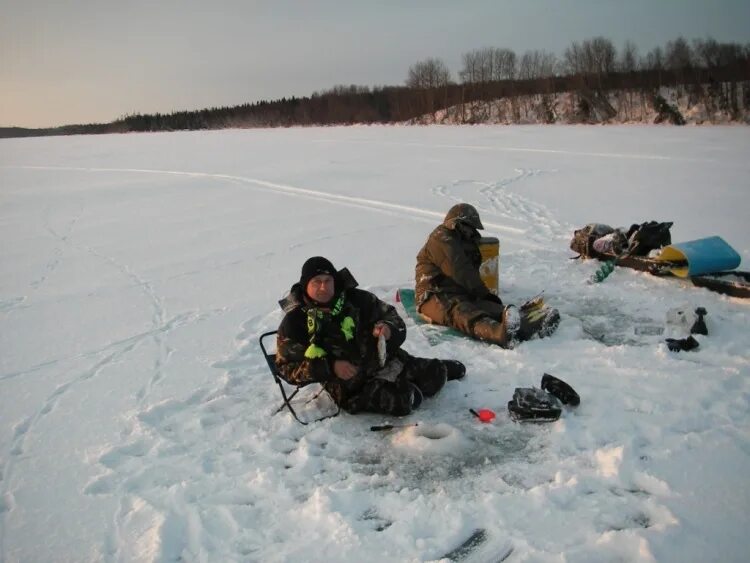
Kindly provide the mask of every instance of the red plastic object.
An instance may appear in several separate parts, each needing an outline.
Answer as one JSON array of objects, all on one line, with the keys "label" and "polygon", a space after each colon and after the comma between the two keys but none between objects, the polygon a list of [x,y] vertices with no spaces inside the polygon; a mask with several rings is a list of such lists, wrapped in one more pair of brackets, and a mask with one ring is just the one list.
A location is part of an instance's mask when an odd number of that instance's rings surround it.
[{"label": "red plastic object", "polygon": [[488,409],[480,409],[478,412],[480,421],[486,423],[490,422],[496,418],[496,416],[494,412]]},{"label": "red plastic object", "polygon": [[472,414],[478,418],[481,422],[486,423],[492,422],[496,418],[496,414],[492,410],[488,409],[479,409],[479,412],[472,409],[469,409]]}]

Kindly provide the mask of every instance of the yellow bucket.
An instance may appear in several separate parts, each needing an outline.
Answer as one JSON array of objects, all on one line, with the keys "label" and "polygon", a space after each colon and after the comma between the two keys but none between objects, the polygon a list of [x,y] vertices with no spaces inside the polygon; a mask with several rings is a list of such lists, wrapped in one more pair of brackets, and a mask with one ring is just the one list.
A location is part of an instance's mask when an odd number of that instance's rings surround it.
[{"label": "yellow bucket", "polygon": [[493,237],[480,237],[479,245],[482,261],[479,269],[480,277],[489,290],[496,295],[498,294],[499,278],[499,253],[500,247],[498,238]]}]

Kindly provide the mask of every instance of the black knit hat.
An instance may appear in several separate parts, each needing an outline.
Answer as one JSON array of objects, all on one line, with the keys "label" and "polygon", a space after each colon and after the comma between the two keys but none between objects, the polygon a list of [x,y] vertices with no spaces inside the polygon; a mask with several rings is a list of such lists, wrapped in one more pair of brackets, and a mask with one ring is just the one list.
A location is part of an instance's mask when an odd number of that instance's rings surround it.
[{"label": "black knit hat", "polygon": [[300,283],[304,289],[308,285],[309,280],[318,275],[327,274],[336,278],[336,270],[332,263],[327,259],[320,256],[308,258],[302,267],[300,279]]}]

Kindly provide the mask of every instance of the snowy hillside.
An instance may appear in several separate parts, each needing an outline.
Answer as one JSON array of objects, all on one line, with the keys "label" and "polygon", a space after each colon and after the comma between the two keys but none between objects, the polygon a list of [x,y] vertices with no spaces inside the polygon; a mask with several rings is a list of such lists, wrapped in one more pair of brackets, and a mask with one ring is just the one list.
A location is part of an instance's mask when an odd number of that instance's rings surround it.
[{"label": "snowy hillside", "polygon": [[[636,90],[611,90],[604,96],[606,102],[583,111],[580,94],[573,92],[565,92],[546,95],[532,95],[503,98],[487,102],[480,101],[453,106],[415,119],[412,123],[443,124],[482,123],[487,124],[542,124],[546,123],[569,124],[592,123],[625,124],[657,124],[659,114],[655,108],[652,94]],[[744,102],[750,90],[750,82],[741,82],[736,85],[736,103],[737,111],[734,115],[726,106],[727,102],[710,91],[710,85],[702,85],[691,87],[661,87],[658,92],[666,103],[677,111],[688,125],[719,124],[750,124],[750,112]]]},{"label": "snowy hillside", "polygon": [[[0,561],[364,561],[711,561],[747,561],[750,496],[750,301],[726,297],[679,282],[619,268],[602,284],[585,283],[598,264],[573,261],[567,246],[573,230],[593,220],[621,227],[651,219],[674,222],[674,242],[720,234],[742,254],[741,269],[750,270],[750,161],[750,130],[744,127],[474,127],[313,128],[0,140],[0,536]],[[461,359],[469,372],[404,420],[346,414],[304,427],[287,413],[273,414],[281,399],[258,346],[258,335],[276,328],[282,316],[278,304],[308,256],[324,254],[339,268],[347,266],[362,285],[393,304],[396,288],[412,286],[415,253],[451,205],[462,200],[478,206],[486,231],[501,240],[500,285],[504,301],[517,303],[542,291],[563,316],[557,334],[507,350],[464,339],[432,346],[411,322],[405,348],[417,355]],[[509,420],[506,407],[515,387],[538,386],[545,371],[566,380],[581,394],[582,404],[552,424],[520,425]],[[695,352],[669,352],[663,339],[680,331],[664,323],[669,309],[706,307],[708,331]],[[468,409],[490,408],[499,415],[492,424],[480,424]],[[300,409],[309,416],[329,407],[324,397]],[[419,425],[372,433],[371,424]],[[665,328],[662,335],[639,334],[645,326]]]}]

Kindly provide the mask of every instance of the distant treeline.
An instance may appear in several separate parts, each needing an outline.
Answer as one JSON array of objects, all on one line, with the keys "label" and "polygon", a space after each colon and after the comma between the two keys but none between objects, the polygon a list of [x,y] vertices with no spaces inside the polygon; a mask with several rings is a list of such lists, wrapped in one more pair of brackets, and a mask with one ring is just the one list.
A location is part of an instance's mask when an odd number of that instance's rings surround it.
[{"label": "distant treeline", "polygon": [[519,57],[513,50],[502,48],[482,48],[464,54],[458,82],[453,81],[449,69],[440,59],[430,58],[411,65],[404,86],[367,87],[363,86],[336,86],[329,90],[300,98],[294,97],[234,106],[180,112],[128,115],[108,124],[71,125],[46,129],[0,128],[0,137],[5,137],[265,127],[281,127],[301,125],[381,124],[418,120],[450,107],[505,98],[573,92],[580,96],[581,105],[594,104],[610,91],[638,92],[658,102],[658,90],[663,87],[701,87],[695,91],[712,98],[706,101],[735,119],[750,108],[750,88],[737,89],[737,85],[750,80],[750,44],[720,43],[712,39],[698,39],[691,42],[679,38],[640,56],[634,44],[627,42],[619,52],[609,39],[598,37],[571,44],[560,58],[546,51],[527,51]]}]

